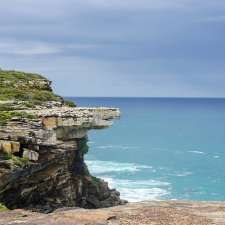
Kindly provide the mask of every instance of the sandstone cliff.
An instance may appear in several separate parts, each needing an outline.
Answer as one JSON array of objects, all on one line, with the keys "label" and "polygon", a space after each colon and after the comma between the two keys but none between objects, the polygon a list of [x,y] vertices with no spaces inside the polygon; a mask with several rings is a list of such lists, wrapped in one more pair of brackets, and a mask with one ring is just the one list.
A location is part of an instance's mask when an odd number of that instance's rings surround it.
[{"label": "sandstone cliff", "polygon": [[87,136],[88,130],[105,128],[111,125],[111,120],[120,116],[119,109],[111,108],[82,108],[76,107],[73,103],[66,101],[61,97],[54,94],[51,88],[51,82],[39,75],[12,71],[0,71],[0,203],[2,203],[11,209],[20,208],[27,208],[45,212],[49,212],[61,207],[72,207],[77,206],[85,208],[97,208],[106,207],[123,204],[119,197],[119,193],[115,190],[111,190],[106,182],[91,175],[84,161],[84,154],[88,153]]}]

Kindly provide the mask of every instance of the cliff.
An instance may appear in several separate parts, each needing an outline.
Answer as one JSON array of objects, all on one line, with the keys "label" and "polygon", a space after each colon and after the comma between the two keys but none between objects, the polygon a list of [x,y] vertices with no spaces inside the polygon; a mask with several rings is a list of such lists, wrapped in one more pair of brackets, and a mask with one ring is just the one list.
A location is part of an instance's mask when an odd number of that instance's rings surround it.
[{"label": "cliff", "polygon": [[[164,201],[133,203],[125,204],[125,201],[121,200],[117,191],[109,188],[107,183],[91,175],[84,160],[84,156],[88,151],[88,139],[87,134],[90,129],[99,129],[106,128],[112,125],[112,120],[120,116],[119,110],[114,108],[77,108],[74,103],[65,100],[52,92],[50,81],[39,75],[13,71],[0,71],[0,225],[59,225],[63,224],[70,225],[146,225],[209,225],[216,224],[221,225],[225,224],[225,202],[200,202]],[[45,214],[40,212],[50,213]]]},{"label": "cliff", "polygon": [[66,101],[61,97],[54,94],[51,87],[51,82],[39,75],[13,71],[0,71],[0,202],[10,209],[23,208],[44,212],[50,212],[58,208],[65,207],[102,208],[126,203],[119,198],[119,193],[115,190],[111,190],[106,182],[91,175],[84,161],[84,156],[88,151],[88,139],[87,134],[90,129],[100,129],[108,127],[112,124],[111,120],[120,116],[119,109],[111,108],[81,108],[77,107],[71,102]]}]

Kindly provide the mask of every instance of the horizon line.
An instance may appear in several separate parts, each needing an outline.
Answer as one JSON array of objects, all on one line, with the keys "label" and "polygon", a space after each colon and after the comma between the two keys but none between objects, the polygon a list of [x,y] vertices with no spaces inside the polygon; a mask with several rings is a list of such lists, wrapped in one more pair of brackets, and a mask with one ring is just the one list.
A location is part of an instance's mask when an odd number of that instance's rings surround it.
[{"label": "horizon line", "polygon": [[169,96],[165,97],[159,97],[143,96],[62,96],[65,98],[154,98],[161,99],[159,98],[163,99],[161,98],[167,99],[165,98],[170,99],[225,99],[225,95],[224,97],[178,97],[174,96],[168,97]]}]

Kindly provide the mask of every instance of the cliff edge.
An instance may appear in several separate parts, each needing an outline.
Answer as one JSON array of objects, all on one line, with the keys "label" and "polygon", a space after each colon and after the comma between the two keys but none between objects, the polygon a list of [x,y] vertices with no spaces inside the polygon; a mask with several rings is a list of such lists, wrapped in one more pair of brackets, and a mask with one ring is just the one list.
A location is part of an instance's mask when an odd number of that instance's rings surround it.
[{"label": "cliff edge", "polygon": [[120,199],[118,191],[109,188],[107,183],[102,180],[91,175],[84,161],[84,156],[88,151],[88,141],[87,132],[91,129],[100,129],[108,127],[112,124],[111,120],[120,116],[119,109],[111,108],[77,108],[73,102],[66,101],[61,97],[53,93],[50,81],[39,75],[13,71],[0,71],[0,202],[10,209],[22,208],[45,212],[50,212],[58,208],[65,207],[102,208],[126,203]]}]

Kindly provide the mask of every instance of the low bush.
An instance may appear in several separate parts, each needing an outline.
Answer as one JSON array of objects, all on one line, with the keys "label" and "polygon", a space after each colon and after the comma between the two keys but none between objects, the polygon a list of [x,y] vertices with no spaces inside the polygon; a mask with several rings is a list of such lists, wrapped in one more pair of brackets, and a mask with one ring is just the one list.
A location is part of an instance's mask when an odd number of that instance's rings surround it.
[{"label": "low bush", "polygon": [[79,139],[78,143],[78,147],[79,151],[81,151],[83,155],[88,153],[89,147],[87,143],[88,142],[88,138],[87,137],[83,137],[85,138]]},{"label": "low bush", "polygon": [[6,206],[0,203],[0,212],[1,212],[9,210]]},{"label": "low bush", "polygon": [[66,106],[72,107],[76,107],[76,105],[73,101],[67,100],[65,100],[64,103]]},{"label": "low bush", "polygon": [[10,160],[12,161],[14,165],[21,167],[22,167],[28,164],[29,160],[28,158],[20,157],[13,155],[14,154],[5,153],[4,155],[4,159],[6,160]]},{"label": "low bush", "polygon": [[21,72],[15,71],[0,71],[0,100],[4,101],[9,100],[13,100],[26,101],[31,102],[31,104],[35,103],[35,104],[47,101],[61,101],[61,98],[53,93],[50,86],[49,87],[49,82],[43,77],[41,75]]},{"label": "low bush", "polygon": [[0,126],[1,126],[5,125],[8,121],[15,117],[20,118],[35,119],[36,117],[35,115],[29,114],[25,112],[11,111],[0,111]]}]

